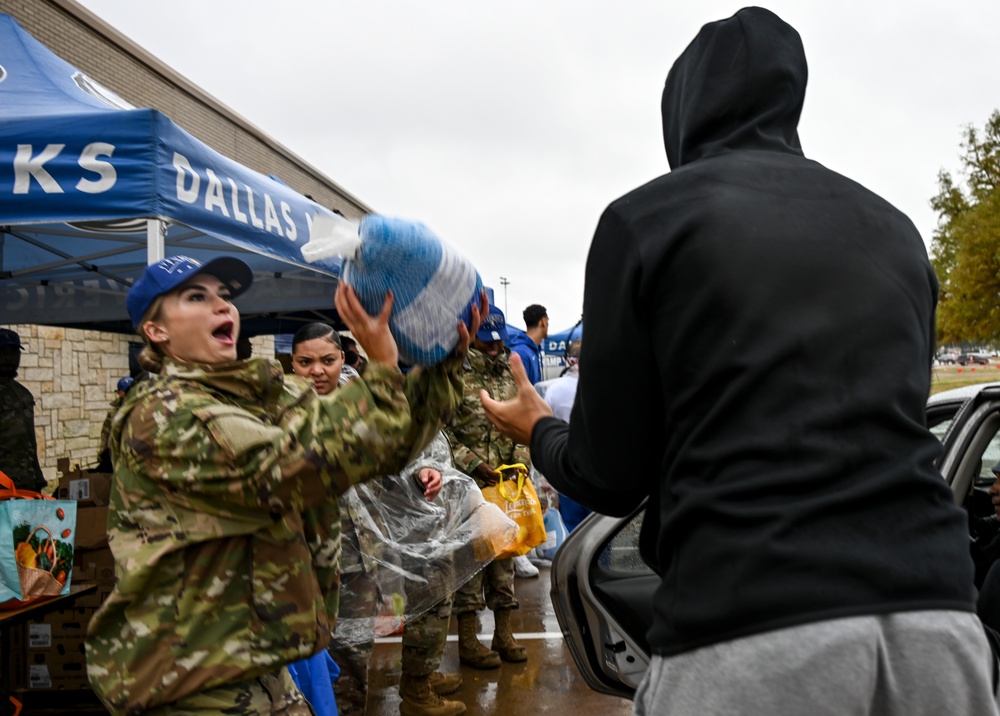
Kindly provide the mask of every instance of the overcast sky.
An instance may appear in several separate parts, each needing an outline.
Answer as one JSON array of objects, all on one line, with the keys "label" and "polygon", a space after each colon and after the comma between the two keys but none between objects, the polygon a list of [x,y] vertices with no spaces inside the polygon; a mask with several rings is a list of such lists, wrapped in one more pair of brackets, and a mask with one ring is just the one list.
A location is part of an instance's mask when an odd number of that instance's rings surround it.
[{"label": "overcast sky", "polygon": [[[83,5],[381,213],[419,219],[473,260],[513,324],[523,326],[521,310],[532,302],[547,306],[554,332],[573,325],[582,311],[584,263],[592,234],[602,209],[616,197],[668,170],[658,109],[664,79],[673,61],[705,23],[731,15],[745,4],[723,0],[590,2],[586,0],[371,0],[364,2],[228,0],[80,0]],[[1000,55],[995,51],[1000,9],[998,0],[935,1],[921,0],[776,0],[765,5],[795,27],[803,37],[811,76],[799,132],[805,155],[866,185],[908,213],[928,245],[937,220],[929,206],[941,168],[956,173],[962,128],[970,123],[981,127],[1000,102]]]}]

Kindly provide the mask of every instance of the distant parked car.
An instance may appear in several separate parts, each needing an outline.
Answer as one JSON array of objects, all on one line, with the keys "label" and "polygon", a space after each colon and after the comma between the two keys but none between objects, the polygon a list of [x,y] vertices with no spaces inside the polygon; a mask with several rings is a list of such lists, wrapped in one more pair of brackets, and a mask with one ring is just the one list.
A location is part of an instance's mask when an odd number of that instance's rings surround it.
[{"label": "distant parked car", "polygon": [[983,354],[975,353],[961,353],[956,358],[956,362],[960,365],[964,366],[968,364],[980,364],[984,365],[989,364],[989,357]]},{"label": "distant parked car", "polygon": [[937,356],[937,361],[942,364],[952,364],[956,363],[959,354],[956,352],[950,352],[948,353],[944,353]]}]

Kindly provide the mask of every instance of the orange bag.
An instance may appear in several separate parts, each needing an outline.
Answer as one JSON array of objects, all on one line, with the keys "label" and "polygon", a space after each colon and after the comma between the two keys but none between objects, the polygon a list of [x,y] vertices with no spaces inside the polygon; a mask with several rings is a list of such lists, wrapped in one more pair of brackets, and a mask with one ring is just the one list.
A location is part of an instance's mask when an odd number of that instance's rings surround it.
[{"label": "orange bag", "polygon": [[69,593],[75,543],[77,502],[68,500],[57,500],[37,492],[18,489],[7,475],[0,471],[0,609],[16,609],[31,601]]},{"label": "orange bag", "polygon": [[[503,465],[494,470],[501,478],[496,485],[484,487],[482,491],[485,499],[496,505],[519,526],[516,540],[507,550],[497,555],[496,559],[503,559],[525,554],[535,547],[545,542],[547,537],[542,508],[534,487],[528,475],[528,468],[522,463],[511,465]],[[504,477],[513,472],[515,476],[509,480]]]}]

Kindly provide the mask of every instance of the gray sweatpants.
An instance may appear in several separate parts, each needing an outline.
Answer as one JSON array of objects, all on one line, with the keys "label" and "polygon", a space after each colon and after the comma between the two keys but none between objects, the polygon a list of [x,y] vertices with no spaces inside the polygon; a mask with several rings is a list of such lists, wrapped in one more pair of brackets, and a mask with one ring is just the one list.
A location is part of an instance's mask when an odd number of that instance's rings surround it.
[{"label": "gray sweatpants", "polygon": [[831,620],[766,633],[722,643],[671,657],[654,657],[635,697],[633,714],[641,716],[998,716],[997,696],[994,692],[990,650],[976,615],[954,611],[924,611]]}]

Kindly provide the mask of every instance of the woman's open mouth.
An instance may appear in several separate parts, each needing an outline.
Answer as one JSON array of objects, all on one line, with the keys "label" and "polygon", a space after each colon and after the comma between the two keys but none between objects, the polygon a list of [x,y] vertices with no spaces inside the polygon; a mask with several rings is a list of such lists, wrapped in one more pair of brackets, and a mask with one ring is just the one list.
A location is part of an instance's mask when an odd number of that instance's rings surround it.
[{"label": "woman's open mouth", "polygon": [[235,341],[233,333],[235,324],[231,321],[228,321],[217,328],[212,334],[213,338],[227,345],[233,345]]}]

